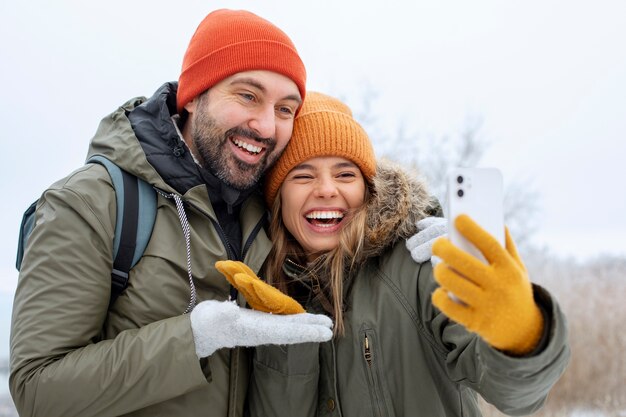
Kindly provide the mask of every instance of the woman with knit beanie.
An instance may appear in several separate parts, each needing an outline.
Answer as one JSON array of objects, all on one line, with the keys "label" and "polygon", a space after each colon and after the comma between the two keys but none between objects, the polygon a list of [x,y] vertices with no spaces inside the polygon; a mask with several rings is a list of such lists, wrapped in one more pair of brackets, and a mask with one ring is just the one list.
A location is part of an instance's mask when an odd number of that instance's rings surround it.
[{"label": "woman with knit beanie", "polygon": [[[334,321],[333,341],[285,346],[262,346],[255,348],[248,407],[253,416],[340,415],[347,417],[380,416],[480,416],[476,393],[506,413],[526,414],[539,408],[566,365],[569,356],[564,316],[550,293],[531,283],[508,231],[505,248],[467,216],[458,218],[456,227],[492,261],[487,267],[464,253],[443,237],[436,241],[432,252],[443,260],[433,269],[431,262],[416,264],[402,242],[415,233],[415,222],[433,213],[433,207],[424,183],[395,165],[376,161],[371,142],[346,105],[329,96],[309,91],[296,121],[290,144],[266,178],[265,196],[273,214],[270,229],[273,247],[264,270],[267,285],[242,263],[220,261],[216,266],[245,296],[249,304],[257,310],[286,314],[306,311],[330,315]],[[447,294],[453,291],[464,303],[452,301]]]}]

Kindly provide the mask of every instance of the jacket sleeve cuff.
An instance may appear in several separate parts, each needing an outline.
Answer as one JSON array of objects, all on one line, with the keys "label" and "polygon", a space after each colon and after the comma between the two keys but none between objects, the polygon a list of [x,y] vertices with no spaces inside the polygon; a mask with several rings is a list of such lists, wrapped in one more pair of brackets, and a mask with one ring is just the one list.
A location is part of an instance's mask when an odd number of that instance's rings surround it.
[{"label": "jacket sleeve cuff", "polygon": [[550,334],[553,334],[554,320],[553,303],[551,298],[543,288],[537,285],[533,284],[533,293],[535,302],[543,317],[543,329],[542,334],[536,347],[531,351],[519,357],[530,357],[535,356],[543,352],[548,345],[550,338]]}]

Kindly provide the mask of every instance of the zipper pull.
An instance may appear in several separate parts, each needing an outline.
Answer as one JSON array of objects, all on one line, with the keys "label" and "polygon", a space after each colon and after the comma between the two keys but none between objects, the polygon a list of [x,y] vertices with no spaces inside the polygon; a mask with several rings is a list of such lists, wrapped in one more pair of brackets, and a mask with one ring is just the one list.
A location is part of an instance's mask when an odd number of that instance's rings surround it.
[{"label": "zipper pull", "polygon": [[372,356],[369,344],[369,340],[367,336],[368,335],[365,335],[364,342],[364,357],[369,367],[370,366],[372,365]]}]

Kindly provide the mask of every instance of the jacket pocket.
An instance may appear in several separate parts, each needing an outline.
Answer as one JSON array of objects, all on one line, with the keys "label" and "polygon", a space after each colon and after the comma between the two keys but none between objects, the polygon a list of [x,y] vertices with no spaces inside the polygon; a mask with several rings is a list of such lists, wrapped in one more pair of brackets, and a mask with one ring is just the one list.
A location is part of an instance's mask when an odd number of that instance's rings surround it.
[{"label": "jacket pocket", "polygon": [[365,372],[368,382],[369,391],[372,407],[373,415],[377,417],[390,417],[394,416],[393,410],[390,408],[391,404],[384,379],[384,372],[382,359],[378,345],[375,331],[371,329],[365,329],[361,331],[361,347]]},{"label": "jacket pocket", "polygon": [[315,417],[318,400],[319,366],[319,343],[303,343],[294,345],[278,346],[274,345],[260,346],[255,348],[252,373],[248,390],[247,400],[249,409],[248,417],[290,416]]}]

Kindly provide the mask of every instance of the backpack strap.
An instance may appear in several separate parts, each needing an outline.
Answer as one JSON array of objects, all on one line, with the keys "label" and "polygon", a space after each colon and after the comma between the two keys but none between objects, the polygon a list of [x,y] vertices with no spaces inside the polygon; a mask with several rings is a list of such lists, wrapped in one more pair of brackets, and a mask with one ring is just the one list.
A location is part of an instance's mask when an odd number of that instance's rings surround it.
[{"label": "backpack strap", "polygon": [[150,239],[156,216],[156,193],[152,186],[136,176],[130,174],[105,157],[98,155],[94,155],[86,163],[98,163],[106,168],[111,178],[115,190],[117,213],[113,247],[113,266],[111,274],[111,295],[109,303],[110,308],[117,298],[128,286],[129,272],[141,258]]},{"label": "backpack strap", "polygon": [[19,235],[18,242],[16,261],[16,269],[19,271],[21,267],[25,249],[29,237],[34,227],[35,223],[35,214],[36,206],[39,200],[35,200],[28,208],[24,213],[22,218]]}]

